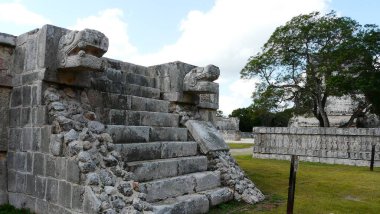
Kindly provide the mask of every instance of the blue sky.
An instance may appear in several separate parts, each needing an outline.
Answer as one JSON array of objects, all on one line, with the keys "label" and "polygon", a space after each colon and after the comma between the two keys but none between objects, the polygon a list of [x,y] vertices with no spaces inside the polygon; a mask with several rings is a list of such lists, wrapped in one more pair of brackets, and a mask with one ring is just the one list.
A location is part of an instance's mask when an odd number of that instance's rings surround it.
[{"label": "blue sky", "polygon": [[317,10],[324,12],[334,10],[343,16],[348,16],[363,24],[380,24],[380,0],[374,0],[207,0],[71,0],[60,1],[50,0],[1,0],[0,5],[0,32],[18,35],[48,23],[62,27],[73,29],[94,28],[104,33],[110,38],[110,47],[105,56],[129,62],[148,66],[178,60],[200,66],[211,64],[219,66],[221,70],[220,85],[220,109],[227,115],[234,109],[248,106],[251,102],[250,96],[254,88],[256,80],[239,80],[239,73],[249,57],[257,53],[276,27],[283,24],[293,16]]}]

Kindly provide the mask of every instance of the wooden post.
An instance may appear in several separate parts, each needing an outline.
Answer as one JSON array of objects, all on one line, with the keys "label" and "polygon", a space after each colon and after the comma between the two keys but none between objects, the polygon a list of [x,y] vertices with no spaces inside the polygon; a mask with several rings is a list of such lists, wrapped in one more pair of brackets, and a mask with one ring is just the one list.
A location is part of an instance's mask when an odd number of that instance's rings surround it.
[{"label": "wooden post", "polygon": [[370,167],[370,171],[373,171],[374,164],[375,150],[375,145],[372,145],[371,156]]},{"label": "wooden post", "polygon": [[294,155],[292,155],[291,158],[291,162],[289,180],[288,196],[287,207],[287,214],[293,214],[294,200],[295,191],[296,179],[296,174],[298,167],[298,156]]}]

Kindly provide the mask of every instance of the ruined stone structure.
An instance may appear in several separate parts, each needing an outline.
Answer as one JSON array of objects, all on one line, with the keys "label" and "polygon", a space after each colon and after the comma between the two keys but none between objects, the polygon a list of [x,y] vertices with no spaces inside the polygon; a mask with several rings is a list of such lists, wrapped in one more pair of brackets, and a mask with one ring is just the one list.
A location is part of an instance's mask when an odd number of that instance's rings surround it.
[{"label": "ruined stone structure", "polygon": [[258,158],[279,159],[290,160],[290,155],[296,155],[300,156],[300,160],[334,164],[340,164],[362,166],[369,166],[370,162],[372,145],[375,145],[375,166],[380,166],[380,129],[376,128],[332,128],[282,127],[258,127],[253,129],[255,136],[255,143],[253,149],[253,157]]},{"label": "ruined stone structure", "polygon": [[222,117],[217,117],[215,123],[216,127],[222,135],[224,139],[225,140],[240,141],[241,139],[241,133],[239,129],[239,118],[235,117],[224,118]]},{"label": "ruined stone structure", "polygon": [[[332,96],[327,99],[326,108],[326,112],[328,116],[331,127],[339,127],[343,125],[348,122],[358,104],[349,96],[336,97]],[[300,116],[295,116],[289,120],[289,127],[319,127],[319,121],[313,116],[302,115]],[[373,128],[380,127],[380,121],[378,116],[374,114],[370,113],[366,113],[365,115],[356,119],[355,120],[357,127]]]},{"label": "ruined stone structure", "polygon": [[180,62],[145,67],[102,57],[108,48],[108,38],[103,34],[94,30],[73,31],[49,25],[17,36],[0,33],[0,203],[9,203],[19,208],[24,207],[38,213],[205,213],[212,206],[234,199],[253,203],[263,200],[264,196],[245,175],[228,152],[228,147],[214,126],[216,110],[218,106],[218,84],[213,82],[219,75],[219,69],[215,66],[198,67]]}]

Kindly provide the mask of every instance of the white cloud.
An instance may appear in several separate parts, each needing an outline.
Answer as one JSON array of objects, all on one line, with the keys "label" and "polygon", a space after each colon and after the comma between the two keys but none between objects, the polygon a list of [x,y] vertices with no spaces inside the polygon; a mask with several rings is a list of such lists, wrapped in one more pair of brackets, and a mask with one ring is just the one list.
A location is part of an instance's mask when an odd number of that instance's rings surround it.
[{"label": "white cloud", "polygon": [[[300,14],[315,11],[326,11],[329,0],[288,0],[284,1],[274,0],[215,0],[214,6],[208,12],[190,11],[180,25],[181,36],[174,43],[166,45],[157,52],[148,54],[140,54],[136,48],[129,42],[127,25],[123,20],[123,14],[121,10],[117,9],[106,10],[95,16],[79,19],[73,28],[77,29],[90,28],[98,29],[109,37],[110,41],[109,51],[106,56],[147,66],[157,64],[179,60],[192,64],[202,66],[209,64],[216,64],[221,70],[221,79],[220,109],[228,114],[234,109],[248,105],[251,101],[250,96],[253,90],[239,80],[239,73],[249,57],[257,52],[277,26],[282,25],[293,17]],[[238,89],[244,91],[245,94],[237,93]]]},{"label": "white cloud", "polygon": [[18,25],[27,25],[27,27],[39,27],[45,24],[47,24],[51,23],[51,21],[45,17],[29,10],[23,5],[19,2],[13,2],[11,3],[0,3],[1,12],[0,13],[0,22]]},{"label": "white cloud", "polygon": [[220,95],[219,104],[219,108],[223,111],[225,115],[229,115],[234,109],[246,107],[250,105],[252,100],[251,95],[255,88],[255,86],[258,81],[257,79],[252,79],[248,80],[242,79],[238,79],[234,81],[233,81],[229,84],[225,84],[229,86],[227,87],[228,93],[222,94]]},{"label": "white cloud", "polygon": [[108,51],[105,56],[108,57],[123,60],[127,59],[130,56],[136,54],[137,49],[129,42],[129,38],[127,28],[127,23],[123,19],[123,11],[119,9],[108,9],[98,13],[96,16],[91,16],[77,19],[75,25],[68,28],[75,30],[81,30],[85,28],[95,29],[105,34],[109,39],[109,47]]},{"label": "white cloud", "polygon": [[[258,52],[264,43],[277,26],[282,25],[293,17],[303,13],[308,13],[314,11],[326,11],[329,0],[289,0],[285,1],[273,0],[216,0],[212,9],[206,12],[196,11],[189,12],[187,16],[181,23],[180,29],[182,33],[180,37],[175,43],[165,46],[159,52],[143,55],[136,55],[131,61],[144,65],[160,64],[166,62],[178,60],[192,64],[202,66],[209,64],[214,64],[220,67],[222,80],[220,88],[225,90],[221,90],[220,99],[220,109],[228,115],[233,109],[249,105],[251,101],[250,96],[253,90],[243,83],[243,88],[239,87],[242,82],[238,80],[240,75],[239,72],[245,64],[250,56]],[[237,93],[237,89],[242,89],[246,94]],[[225,84],[227,78],[231,84]]]}]

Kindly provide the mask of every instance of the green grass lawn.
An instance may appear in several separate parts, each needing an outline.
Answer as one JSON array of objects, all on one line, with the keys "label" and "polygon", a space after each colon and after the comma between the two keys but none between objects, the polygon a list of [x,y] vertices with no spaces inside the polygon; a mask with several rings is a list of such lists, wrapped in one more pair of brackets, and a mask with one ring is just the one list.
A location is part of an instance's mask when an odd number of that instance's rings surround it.
[{"label": "green grass lawn", "polygon": [[[376,167],[374,172],[370,172],[368,167],[357,167],[341,165],[333,165],[314,163],[300,162],[297,174],[294,213],[321,214],[327,213],[342,214],[350,213],[361,214],[380,213],[380,169]],[[240,166],[244,169],[247,174],[266,196],[266,200],[256,205],[249,205],[237,202],[231,202],[212,209],[210,213],[286,213],[287,192],[290,161],[254,159],[249,155],[235,157]]]},{"label": "green grass lawn", "polygon": [[249,148],[253,147],[253,144],[247,143],[227,143],[231,150],[232,149],[240,149]]}]

